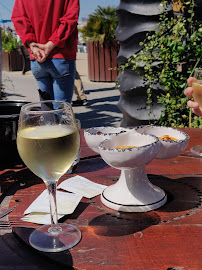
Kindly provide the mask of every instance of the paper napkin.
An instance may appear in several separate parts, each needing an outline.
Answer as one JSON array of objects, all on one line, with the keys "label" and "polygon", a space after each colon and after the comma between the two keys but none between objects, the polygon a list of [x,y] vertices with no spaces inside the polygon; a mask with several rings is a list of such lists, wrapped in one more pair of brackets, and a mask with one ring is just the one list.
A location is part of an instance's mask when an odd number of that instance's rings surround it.
[{"label": "paper napkin", "polygon": [[[56,193],[57,202],[58,218],[59,219],[68,214],[72,214],[79,203],[83,196],[87,198],[91,198],[96,196],[102,193],[102,191],[107,187],[104,185],[98,184],[91,181],[81,176],[77,175],[66,180],[61,183],[56,189],[62,189],[69,192],[65,192],[57,190]],[[25,210],[24,215],[25,215],[21,220],[34,223],[41,224],[51,224],[50,211],[48,191],[44,190],[30,206]]]},{"label": "paper napkin", "polygon": [[[58,214],[65,215],[73,213],[75,209],[79,203],[82,198],[83,197],[79,194],[70,193],[59,191],[57,190],[56,194],[57,202],[57,208]],[[48,192],[47,190],[44,190],[30,206],[25,210],[24,214],[28,214],[32,212],[49,213],[50,213],[49,199]]]},{"label": "paper napkin", "polygon": [[107,187],[104,185],[98,184],[91,181],[84,177],[78,175],[76,176],[75,176],[63,181],[58,187],[58,189],[61,189],[79,194],[80,194],[87,198],[92,198],[102,193],[102,191]]},{"label": "paper napkin", "polygon": [[[29,214],[22,218],[20,219],[27,222],[28,222],[40,224],[47,225],[51,224],[51,219],[50,214],[43,213],[37,212],[33,212]],[[62,218],[65,215],[58,215],[58,219]]]}]

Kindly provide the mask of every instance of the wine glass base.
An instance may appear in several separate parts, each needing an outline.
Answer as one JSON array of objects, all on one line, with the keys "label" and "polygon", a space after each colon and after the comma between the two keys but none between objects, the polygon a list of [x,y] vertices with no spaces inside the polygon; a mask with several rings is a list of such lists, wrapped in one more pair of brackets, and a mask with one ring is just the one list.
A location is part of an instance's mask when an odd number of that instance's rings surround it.
[{"label": "wine glass base", "polygon": [[198,145],[193,147],[190,149],[191,152],[199,156],[202,156],[202,145]]},{"label": "wine glass base", "polygon": [[31,246],[40,251],[47,252],[58,252],[66,250],[71,248],[77,244],[81,239],[81,232],[75,226],[68,224],[60,224],[59,222],[58,226],[60,229],[59,233],[53,233],[49,232],[51,227],[50,225],[44,225],[40,227],[31,234],[29,238],[29,242]]}]

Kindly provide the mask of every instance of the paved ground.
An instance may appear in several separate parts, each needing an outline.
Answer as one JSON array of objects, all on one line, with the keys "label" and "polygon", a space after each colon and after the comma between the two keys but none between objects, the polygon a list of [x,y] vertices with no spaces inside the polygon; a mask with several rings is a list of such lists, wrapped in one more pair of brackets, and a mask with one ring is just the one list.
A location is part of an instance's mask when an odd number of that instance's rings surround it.
[{"label": "paved ground", "polygon": [[[77,63],[76,61],[77,69],[83,82],[85,91],[89,102],[87,106],[72,107],[77,118],[81,120],[82,128],[97,126],[109,126],[107,125],[118,127],[122,118],[122,114],[118,108],[117,105],[120,95],[119,91],[115,87],[115,83],[101,83],[93,82],[89,81],[88,77],[88,73],[87,54],[83,53],[77,55]],[[36,81],[30,71],[23,75],[19,72],[3,72],[2,77],[2,82],[5,89],[6,99],[13,100],[23,100],[30,101],[34,102],[39,100]],[[73,100],[75,100],[77,96],[73,95]]]}]

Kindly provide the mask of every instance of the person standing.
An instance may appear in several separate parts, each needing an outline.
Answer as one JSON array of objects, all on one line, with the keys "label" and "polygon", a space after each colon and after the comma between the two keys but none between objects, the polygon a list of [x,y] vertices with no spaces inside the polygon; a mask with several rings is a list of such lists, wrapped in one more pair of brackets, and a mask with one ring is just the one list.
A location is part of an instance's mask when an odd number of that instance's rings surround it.
[{"label": "person standing", "polygon": [[71,104],[74,88],[75,64],[77,49],[78,34],[77,25],[79,14],[79,0],[15,0],[11,18],[17,33],[20,37],[25,47],[29,49],[30,53],[31,67],[32,72],[37,82],[39,89],[43,92],[45,91],[52,99],[70,102]]},{"label": "person standing", "polygon": [[87,96],[86,98],[84,87],[80,76],[77,70],[75,68],[75,74],[74,89],[76,96],[77,94],[77,99],[74,101],[72,101],[72,105],[75,106],[84,106],[88,105]]}]

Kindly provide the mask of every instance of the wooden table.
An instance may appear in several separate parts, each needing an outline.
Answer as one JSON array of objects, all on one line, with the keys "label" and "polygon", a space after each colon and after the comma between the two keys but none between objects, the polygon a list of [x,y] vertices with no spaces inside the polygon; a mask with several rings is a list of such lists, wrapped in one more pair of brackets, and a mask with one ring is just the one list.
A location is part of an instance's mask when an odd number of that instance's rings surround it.
[{"label": "wooden table", "polygon": [[[53,269],[63,269],[102,270],[186,270],[202,270],[202,264],[202,211],[201,207],[202,199],[202,159],[190,153],[190,147],[202,143],[202,131],[198,129],[183,129],[190,137],[189,145],[179,157],[167,160],[153,160],[146,168],[150,181],[165,190],[168,196],[168,202],[162,207],[154,211],[142,213],[122,213],[109,209],[102,204],[99,196],[92,199],[83,199],[73,214],[65,217],[62,221],[76,226],[82,231],[82,239],[78,245],[67,251],[55,254],[39,252],[29,247],[28,240],[29,235],[38,225],[20,221],[24,211],[39,194],[45,189],[45,185],[25,167],[19,165],[12,168],[4,168],[1,172],[0,181],[4,180],[3,189],[3,199],[10,198],[9,208],[18,202],[18,206],[8,217],[14,236],[12,240],[13,245],[19,247],[23,250],[18,257],[25,255],[27,268],[18,269]],[[77,169],[76,173],[98,183],[109,185],[114,183],[119,177],[120,171],[110,167],[97,155],[88,148],[82,134],[82,143],[81,160]],[[9,254],[16,255],[16,249],[12,249]],[[73,175],[62,176],[61,181]],[[4,243],[9,236],[4,236]],[[0,269],[14,269],[5,267]]]}]

